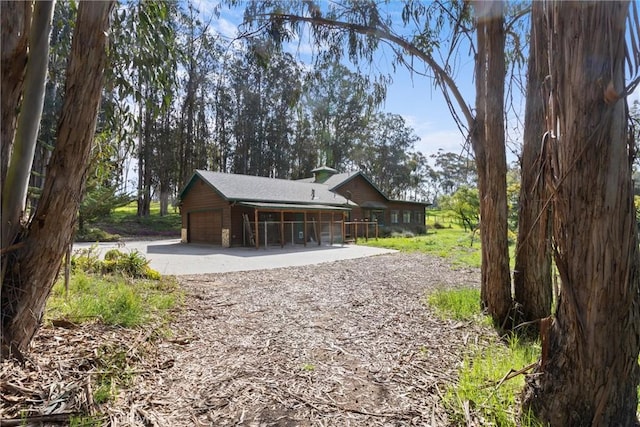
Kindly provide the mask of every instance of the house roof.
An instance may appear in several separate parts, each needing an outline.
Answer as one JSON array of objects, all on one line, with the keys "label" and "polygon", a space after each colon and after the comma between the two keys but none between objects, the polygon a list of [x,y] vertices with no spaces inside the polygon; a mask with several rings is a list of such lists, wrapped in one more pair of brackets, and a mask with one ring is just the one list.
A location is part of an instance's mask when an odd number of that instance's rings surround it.
[{"label": "house roof", "polygon": [[342,196],[331,191],[327,185],[321,184],[263,177],[196,170],[194,174],[180,194],[182,199],[197,177],[201,179],[226,200],[234,202],[263,202],[270,203],[324,206],[356,206]]},{"label": "house roof", "polygon": [[[400,200],[390,199],[366,174],[361,171],[352,171],[345,173],[337,173],[332,175],[321,184],[328,186],[330,191],[336,191],[337,188],[360,176],[385,199],[389,202],[400,203],[407,203],[418,204],[430,207],[431,203],[418,201]],[[366,208],[387,209],[386,205],[382,203],[376,203],[372,201],[360,204],[360,207]],[[300,179],[296,182],[314,182],[314,177]],[[333,169],[324,167],[315,169],[311,172],[318,170],[335,170]]]}]

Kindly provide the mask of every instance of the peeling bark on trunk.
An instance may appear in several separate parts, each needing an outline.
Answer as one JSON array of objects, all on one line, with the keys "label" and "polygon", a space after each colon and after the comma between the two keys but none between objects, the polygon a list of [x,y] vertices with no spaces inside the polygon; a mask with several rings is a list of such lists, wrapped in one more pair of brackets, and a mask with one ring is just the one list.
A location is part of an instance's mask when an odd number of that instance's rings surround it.
[{"label": "peeling bark on trunk", "polygon": [[478,17],[477,23],[478,47],[476,66],[476,100],[477,116],[472,136],[472,145],[474,150],[479,183],[482,251],[481,280],[481,299],[483,307],[492,318],[496,326],[507,329],[512,326],[509,321],[512,306],[509,264],[507,218],[506,175],[507,167],[506,162],[504,120],[504,86],[506,71],[504,52],[505,40],[503,9],[505,3],[498,1],[473,3]]},{"label": "peeling bark on trunk", "polygon": [[[519,200],[519,230],[515,258],[514,283],[515,299],[524,322],[534,321],[550,315],[553,297],[551,275],[551,208],[547,183],[549,176],[548,152],[545,148],[550,142],[550,134],[546,135],[544,103],[549,94],[545,87],[545,79],[548,73],[547,46],[542,2],[533,2],[531,16],[531,37],[523,144],[521,171],[521,184]],[[533,323],[530,330],[535,331],[539,330],[539,323]]]},{"label": "peeling bark on trunk", "polygon": [[553,202],[555,257],[562,283],[556,316],[546,336],[547,346],[535,374],[529,378],[523,402],[525,411],[529,410],[550,426],[637,426],[638,353],[640,348],[638,250],[631,172],[632,160],[626,126],[626,108],[624,99],[604,98],[610,83],[619,93],[624,87],[625,24],[629,3],[624,2],[556,2],[546,5],[548,27],[551,86],[559,132],[558,139],[552,151],[555,194]]},{"label": "peeling bark on trunk", "polygon": [[6,356],[9,351],[18,354],[26,351],[33,336],[38,328],[48,295],[58,274],[65,251],[72,238],[72,233],[85,184],[100,98],[106,57],[107,32],[112,1],[100,2],[80,2],[66,79],[65,95],[58,130],[58,140],[47,171],[47,177],[40,202],[28,229],[21,238],[21,247],[5,256],[6,270],[1,298],[2,320],[2,351]]},{"label": "peeling bark on trunk", "polygon": [[15,2],[4,2],[0,8],[1,32],[1,84],[0,89],[1,99],[0,112],[1,116],[0,189],[5,181],[17,120],[17,112],[19,108],[27,59],[27,53],[28,35],[30,31],[33,1],[17,1]]}]

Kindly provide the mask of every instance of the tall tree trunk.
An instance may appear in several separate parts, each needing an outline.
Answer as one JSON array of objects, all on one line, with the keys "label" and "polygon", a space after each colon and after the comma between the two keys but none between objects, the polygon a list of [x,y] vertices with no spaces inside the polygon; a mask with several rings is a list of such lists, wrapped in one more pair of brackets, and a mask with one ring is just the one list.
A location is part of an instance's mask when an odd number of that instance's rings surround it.
[{"label": "tall tree trunk", "polygon": [[628,1],[610,2],[560,2],[545,5],[550,42],[549,59],[554,111],[549,112],[557,125],[557,140],[552,151],[555,192],[553,203],[555,258],[562,284],[556,316],[543,337],[542,357],[534,375],[529,378],[524,399],[524,408],[552,426],[637,426],[637,387],[639,378],[638,355],[640,349],[639,286],[639,257],[631,175],[632,149],[627,131],[625,100],[616,96],[624,89],[625,23],[629,5]]},{"label": "tall tree trunk", "polygon": [[26,350],[39,325],[47,298],[59,271],[62,259],[71,240],[77,213],[84,189],[102,89],[103,73],[106,61],[106,49],[109,17],[113,1],[97,2],[80,2],[67,73],[65,95],[58,130],[58,140],[51,159],[42,196],[32,221],[21,239],[21,247],[5,255],[3,260],[6,266],[2,293],[0,297],[1,309],[2,351],[4,355],[11,353],[18,355]]},{"label": "tall tree trunk", "polygon": [[[523,321],[529,322],[549,316],[553,299],[551,275],[551,222],[549,193],[546,181],[549,175],[548,154],[547,145],[550,139],[550,134],[546,134],[544,100],[548,98],[548,90],[544,90],[545,79],[548,73],[547,41],[544,24],[543,3],[538,1],[532,3],[529,63],[528,65],[527,90],[521,170],[521,183],[519,201],[519,230],[515,258],[514,282],[515,300],[519,307]],[[533,323],[532,330],[538,330],[539,323]]]},{"label": "tall tree trunk", "polygon": [[1,47],[0,51],[1,61],[1,83],[0,90],[1,98],[0,113],[1,117],[0,128],[1,135],[0,146],[0,189],[5,181],[17,122],[17,113],[22,95],[23,83],[27,61],[27,48],[31,24],[33,1],[17,1],[15,2],[4,2],[0,8]]},{"label": "tall tree trunk", "polygon": [[49,40],[54,7],[54,1],[35,2],[33,14],[33,22],[30,29],[28,48],[29,52],[23,87],[23,96],[25,101],[21,106],[13,142],[12,152],[7,171],[2,184],[2,247],[5,248],[12,244],[22,228],[22,215],[25,209],[29,180],[35,152],[38,132],[44,103],[45,87],[49,54]]},{"label": "tall tree trunk", "polygon": [[482,249],[481,280],[481,299],[483,307],[493,319],[495,325],[502,328],[510,328],[509,319],[512,305],[509,264],[507,219],[506,175],[507,167],[506,162],[504,120],[504,86],[506,71],[504,47],[505,43],[504,20],[503,11],[504,3],[500,1],[474,2],[477,17],[478,48],[476,66],[476,121],[472,134],[472,145],[474,150],[479,183]]}]

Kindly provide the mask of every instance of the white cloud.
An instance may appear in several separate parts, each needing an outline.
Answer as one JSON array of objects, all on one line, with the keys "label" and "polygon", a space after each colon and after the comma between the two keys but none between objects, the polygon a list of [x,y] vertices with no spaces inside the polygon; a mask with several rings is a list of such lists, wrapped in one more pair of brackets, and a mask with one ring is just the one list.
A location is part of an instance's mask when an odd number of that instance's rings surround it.
[{"label": "white cloud", "polygon": [[238,34],[238,28],[236,24],[222,17],[218,19],[213,21],[213,27],[216,32],[222,36],[231,39],[235,38]]},{"label": "white cloud", "polygon": [[450,129],[437,128],[435,123],[427,120],[422,120],[415,116],[411,115],[402,115],[407,125],[413,129],[415,133],[420,139],[415,145],[415,150],[421,152],[426,156],[437,153],[439,149],[450,152],[461,154],[463,150],[465,139],[459,130],[454,126]]}]

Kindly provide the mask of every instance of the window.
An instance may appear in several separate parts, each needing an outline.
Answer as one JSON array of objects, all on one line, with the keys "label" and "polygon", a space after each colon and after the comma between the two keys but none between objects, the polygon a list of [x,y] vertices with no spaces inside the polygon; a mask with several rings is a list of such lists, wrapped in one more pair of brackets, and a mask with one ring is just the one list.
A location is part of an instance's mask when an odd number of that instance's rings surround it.
[{"label": "window", "polygon": [[411,211],[403,211],[403,223],[407,224],[411,223]]},{"label": "window", "polygon": [[425,223],[424,216],[424,212],[419,211],[415,211],[414,214],[414,219],[417,224],[424,225]]},{"label": "window", "polygon": [[399,212],[396,210],[392,210],[390,213],[391,219],[391,223],[393,224],[397,224],[399,221]]}]

